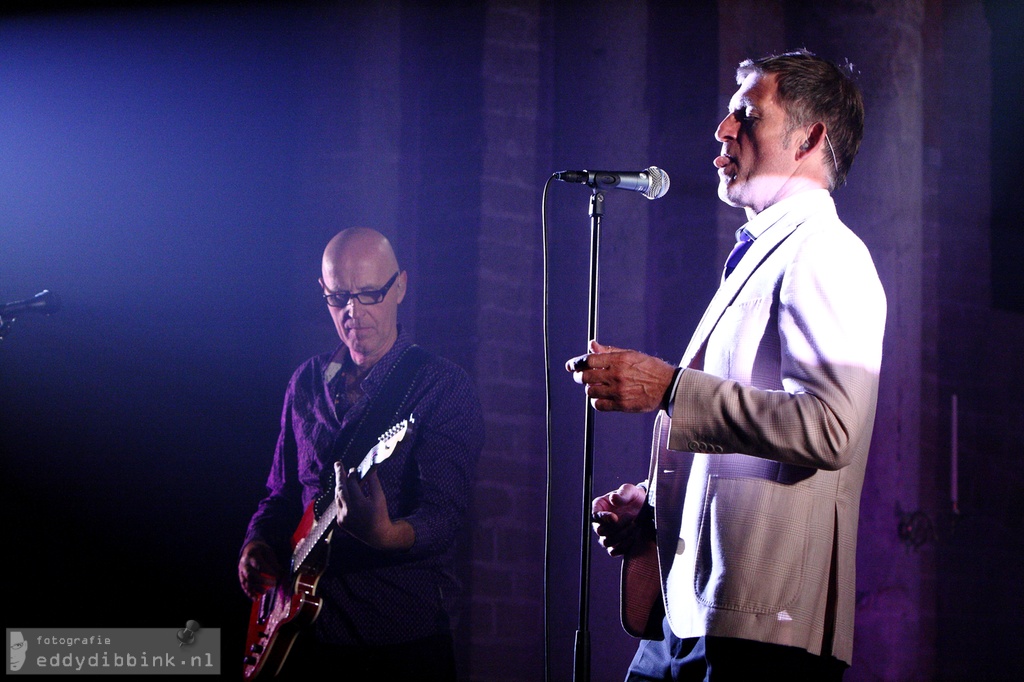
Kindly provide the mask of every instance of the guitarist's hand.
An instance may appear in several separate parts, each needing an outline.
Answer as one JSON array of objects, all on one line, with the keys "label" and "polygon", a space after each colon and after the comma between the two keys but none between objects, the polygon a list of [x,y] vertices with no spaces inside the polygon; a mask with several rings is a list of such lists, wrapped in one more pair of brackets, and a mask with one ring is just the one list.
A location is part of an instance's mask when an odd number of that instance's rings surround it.
[{"label": "guitarist's hand", "polygon": [[592,503],[592,526],[599,538],[599,542],[611,556],[620,556],[629,550],[639,535],[639,528],[636,522],[646,499],[646,491],[642,488],[629,484],[625,484],[617,490],[595,499]]},{"label": "guitarist's hand", "polygon": [[386,498],[375,470],[371,471],[361,482],[357,475],[349,476],[341,462],[335,462],[336,482],[335,496],[338,511],[336,521],[338,526],[359,540],[376,549],[395,551],[410,549],[415,539],[414,528],[406,521],[392,522],[388,511]]},{"label": "guitarist's hand", "polygon": [[262,541],[254,540],[246,545],[243,549],[238,568],[239,579],[243,590],[250,598],[255,600],[266,591],[273,588],[282,572],[275,553],[269,545]]}]

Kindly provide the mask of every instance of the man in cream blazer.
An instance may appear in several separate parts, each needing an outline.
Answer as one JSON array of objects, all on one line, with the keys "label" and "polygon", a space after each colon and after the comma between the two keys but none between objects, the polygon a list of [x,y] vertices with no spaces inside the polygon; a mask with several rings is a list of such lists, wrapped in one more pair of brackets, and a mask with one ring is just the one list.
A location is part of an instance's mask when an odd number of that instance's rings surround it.
[{"label": "man in cream blazer", "polygon": [[886,305],[882,288],[866,246],[838,219],[830,191],[843,182],[863,135],[863,108],[860,95],[844,69],[804,51],[741,63],[729,112],[715,133],[723,148],[716,160],[722,201],[745,208],[750,220],[737,232],[738,242],[721,282],[677,368],[644,354],[591,342],[590,353],[566,363],[597,409],[638,412],[658,409],[649,479],[638,486],[627,485],[593,501],[594,529],[611,555],[623,555],[623,623],[631,633],[643,637],[627,680],[700,680],[763,679],[783,675],[793,679],[840,679],[852,656],[856,539],[859,503],[874,418]]}]

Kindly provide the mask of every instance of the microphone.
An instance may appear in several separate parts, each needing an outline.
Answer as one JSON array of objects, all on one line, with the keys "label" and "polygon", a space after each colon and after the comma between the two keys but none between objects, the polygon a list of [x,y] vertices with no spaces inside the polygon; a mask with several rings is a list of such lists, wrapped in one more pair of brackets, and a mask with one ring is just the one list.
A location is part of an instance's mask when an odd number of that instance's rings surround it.
[{"label": "microphone", "polygon": [[554,178],[561,181],[584,184],[596,189],[624,189],[640,192],[647,198],[651,200],[659,198],[666,194],[670,185],[670,180],[668,174],[654,165],[644,171],[634,172],[604,171],[561,171],[553,174]]},{"label": "microphone", "polygon": [[56,312],[60,309],[60,300],[58,296],[48,290],[44,290],[29,299],[0,304],[0,317],[12,317],[20,313],[33,313],[52,314]]}]

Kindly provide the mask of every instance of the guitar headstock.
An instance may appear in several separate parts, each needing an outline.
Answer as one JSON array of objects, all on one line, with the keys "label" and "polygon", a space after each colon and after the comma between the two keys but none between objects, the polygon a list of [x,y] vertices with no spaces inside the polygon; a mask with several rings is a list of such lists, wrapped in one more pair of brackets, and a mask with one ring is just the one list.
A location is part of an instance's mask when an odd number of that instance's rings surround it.
[{"label": "guitar headstock", "polygon": [[354,470],[358,473],[360,480],[368,474],[371,468],[389,458],[399,443],[412,432],[415,421],[414,415],[410,415],[407,419],[402,420],[391,427],[378,438],[378,442],[367,455],[364,459]]},{"label": "guitar headstock", "polygon": [[410,415],[409,417],[394,425],[378,438],[377,450],[393,450],[396,445],[403,439],[412,428],[415,421],[414,416]]}]

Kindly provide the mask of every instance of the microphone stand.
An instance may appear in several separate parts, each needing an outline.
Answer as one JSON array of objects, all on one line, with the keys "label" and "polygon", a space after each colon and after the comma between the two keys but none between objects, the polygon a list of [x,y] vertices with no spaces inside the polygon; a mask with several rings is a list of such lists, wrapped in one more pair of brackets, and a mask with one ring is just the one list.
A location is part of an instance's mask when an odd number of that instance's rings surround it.
[{"label": "microphone stand", "polygon": [[[591,549],[590,534],[591,512],[590,506],[593,493],[593,450],[595,409],[586,397],[583,481],[580,583],[578,628],[576,632],[573,681],[578,682],[589,682],[591,658],[590,653],[589,604]],[[591,227],[588,331],[587,344],[592,339],[596,339],[599,284],[599,260],[601,220],[604,214],[604,192],[595,189],[591,196],[589,212]]]}]

